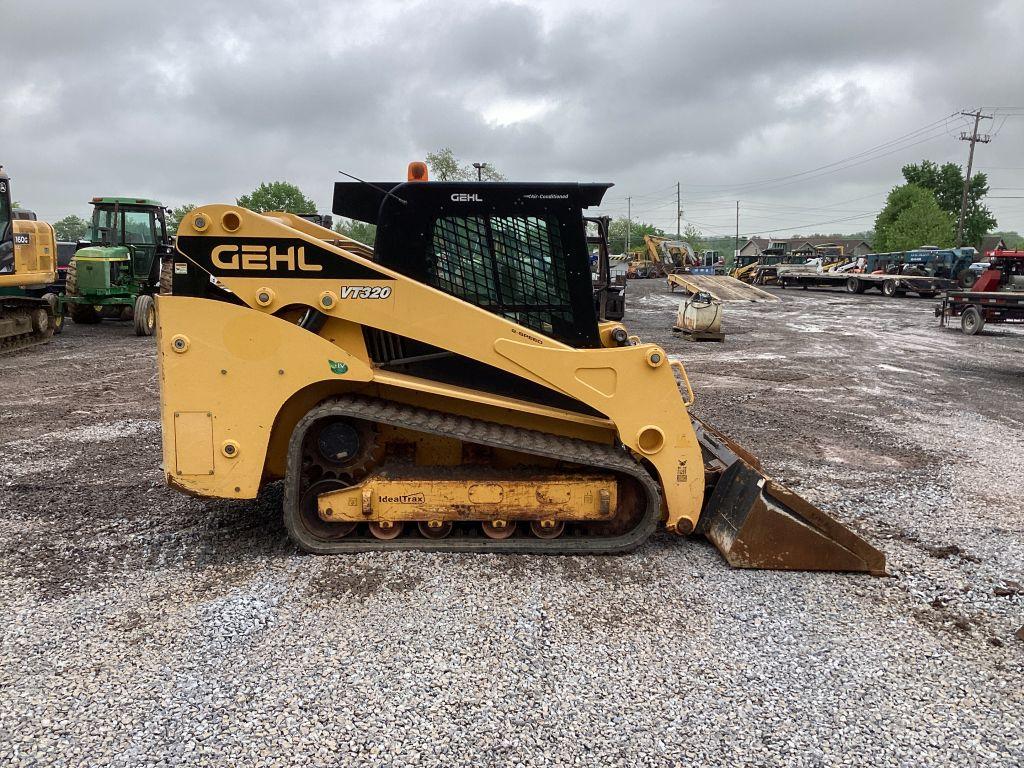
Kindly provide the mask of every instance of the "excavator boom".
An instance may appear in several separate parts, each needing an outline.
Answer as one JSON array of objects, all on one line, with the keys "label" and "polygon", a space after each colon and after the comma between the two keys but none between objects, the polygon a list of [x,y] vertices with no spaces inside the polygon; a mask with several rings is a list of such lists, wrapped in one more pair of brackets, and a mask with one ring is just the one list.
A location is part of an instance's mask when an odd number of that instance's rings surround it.
[{"label": "excavator boom", "polygon": [[816,508],[766,478],[751,458],[688,413],[694,397],[683,366],[658,345],[631,340],[623,324],[595,317],[583,209],[599,203],[608,185],[414,182],[336,185],[334,212],[378,225],[373,250],[289,213],[257,214],[236,206],[208,205],[189,213],[179,227],[172,294],[158,297],[158,343],[161,372],[164,463],[169,483],[188,493],[215,498],[253,498],[267,480],[285,479],[285,524],[300,546],[310,552],[337,553],[376,549],[569,553],[626,551],[645,540],[660,524],[677,535],[703,531],[735,566],[884,571],[882,556]]}]

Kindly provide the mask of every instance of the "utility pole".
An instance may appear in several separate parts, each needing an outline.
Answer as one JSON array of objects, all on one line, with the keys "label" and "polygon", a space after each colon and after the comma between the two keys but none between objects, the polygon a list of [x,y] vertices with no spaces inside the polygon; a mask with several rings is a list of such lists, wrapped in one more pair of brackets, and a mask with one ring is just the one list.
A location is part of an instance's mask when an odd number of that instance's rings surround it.
[{"label": "utility pole", "polygon": [[740,201],[736,200],[736,219],[735,240],[734,257],[733,264],[738,260],[739,250],[739,228],[740,206]]},{"label": "utility pole", "polygon": [[968,136],[967,132],[961,132],[960,140],[970,142],[969,157],[965,177],[962,196],[961,209],[958,222],[956,243],[959,248],[963,243],[963,232],[965,221],[966,210],[971,179],[974,153],[976,143],[988,143],[992,140],[989,134],[979,135],[978,129],[981,118],[991,119],[991,115],[983,115],[980,110],[973,112],[960,112],[963,116],[974,117],[974,124],[972,132]]},{"label": "utility pole", "polygon": [[676,236],[677,240],[681,238],[681,220],[682,216],[681,201],[681,191],[680,184],[677,180],[677,229]]},{"label": "utility pole", "polygon": [[627,196],[626,198],[627,202],[627,218],[626,241],[625,239],[626,247],[625,249],[627,254],[629,253],[630,244],[631,222],[632,224],[631,215],[631,197]]}]

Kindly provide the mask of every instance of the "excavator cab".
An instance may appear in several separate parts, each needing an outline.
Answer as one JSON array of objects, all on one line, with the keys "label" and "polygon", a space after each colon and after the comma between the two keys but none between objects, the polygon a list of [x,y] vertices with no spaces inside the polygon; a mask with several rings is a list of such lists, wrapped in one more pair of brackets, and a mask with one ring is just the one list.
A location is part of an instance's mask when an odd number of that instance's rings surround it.
[{"label": "excavator cab", "polygon": [[584,217],[588,229],[587,244],[596,247],[596,271],[592,273],[595,309],[599,321],[619,321],[623,319],[625,311],[626,289],[625,271],[616,276],[612,274],[608,242],[608,231],[610,223],[610,216]]},{"label": "excavator cab", "polygon": [[734,566],[884,572],[884,557],[858,536],[766,476],[752,456],[688,411],[695,398],[682,363],[656,344],[642,342],[595,309],[584,209],[599,204],[609,184],[427,182],[421,167],[404,182],[335,184],[333,213],[377,225],[373,249],[289,213],[260,214],[232,205],[208,205],[190,212],[179,224],[171,294],[159,296],[158,334],[165,469],[169,484],[190,494],[214,498],[253,498],[265,482],[284,479],[284,523],[300,548],[316,554],[399,549],[470,552],[609,553],[634,549],[661,525],[673,534],[704,533]]}]

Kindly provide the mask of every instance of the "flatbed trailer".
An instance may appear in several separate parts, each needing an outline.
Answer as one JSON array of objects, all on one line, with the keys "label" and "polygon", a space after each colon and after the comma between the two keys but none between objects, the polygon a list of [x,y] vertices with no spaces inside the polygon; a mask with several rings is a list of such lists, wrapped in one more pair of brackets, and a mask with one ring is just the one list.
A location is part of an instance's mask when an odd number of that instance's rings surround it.
[{"label": "flatbed trailer", "polygon": [[940,319],[940,326],[947,326],[947,319],[959,317],[962,332],[967,335],[974,335],[980,332],[986,323],[1024,322],[1024,292],[952,290],[945,293],[935,311],[936,316]]},{"label": "flatbed trailer", "polygon": [[779,276],[779,287],[823,288],[844,289],[849,293],[862,294],[871,289],[876,289],[889,297],[902,296],[910,292],[926,298],[931,298],[955,286],[954,280],[924,275],[856,273],[845,272],[785,272]]}]

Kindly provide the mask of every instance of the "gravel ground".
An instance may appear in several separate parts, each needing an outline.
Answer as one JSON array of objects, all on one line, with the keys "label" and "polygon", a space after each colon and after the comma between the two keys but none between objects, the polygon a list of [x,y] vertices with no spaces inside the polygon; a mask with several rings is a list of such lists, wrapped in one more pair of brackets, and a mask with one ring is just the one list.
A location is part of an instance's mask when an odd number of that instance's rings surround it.
[{"label": "gravel ground", "polygon": [[1024,621],[1024,423],[1024,332],[996,326],[975,339],[937,328],[930,301],[788,291],[779,305],[728,305],[725,344],[688,344],[669,331],[678,301],[658,280],[630,284],[628,324],[685,361],[698,394],[698,412],[762,457],[770,471],[886,549],[893,577],[730,571],[708,543],[660,536],[629,556],[553,558],[400,554],[321,558],[299,555],[285,538],[274,491],[251,503],[204,502],[169,491],[160,474],[158,395],[152,340],[134,338],[128,325],[74,326],[52,344],[0,359],[0,763],[7,765],[624,765],[1023,765],[1024,756],[1024,642],[1014,636]]}]

